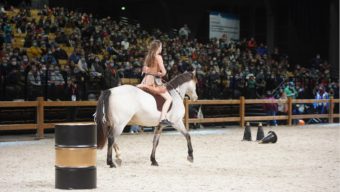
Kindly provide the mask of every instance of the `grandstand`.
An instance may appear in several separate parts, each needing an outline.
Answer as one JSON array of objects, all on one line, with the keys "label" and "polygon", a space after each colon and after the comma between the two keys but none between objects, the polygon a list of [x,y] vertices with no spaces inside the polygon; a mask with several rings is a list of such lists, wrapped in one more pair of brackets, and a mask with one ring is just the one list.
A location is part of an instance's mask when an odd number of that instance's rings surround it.
[{"label": "grandstand", "polygon": [[[232,1],[228,4],[224,4],[219,1],[210,2],[208,7],[213,8],[222,5],[217,11],[223,11],[238,15],[241,23],[239,40],[230,38],[228,33],[218,38],[208,38],[207,34],[200,34],[201,26],[197,26],[197,19],[191,18],[192,21],[185,22],[188,18],[180,22],[168,18],[171,14],[159,16],[168,21],[167,25],[149,19],[149,15],[142,17],[136,7],[143,9],[149,6],[153,9],[152,1],[132,1],[126,4],[127,9],[118,13],[104,15],[94,11],[92,2],[76,1],[72,4],[62,1],[50,1],[50,6],[33,6],[17,3],[15,8],[8,5],[12,2],[5,1],[4,10],[0,15],[3,21],[1,32],[3,38],[1,46],[0,85],[0,99],[5,101],[18,100],[34,100],[41,95],[47,100],[71,100],[71,95],[76,95],[76,100],[97,99],[101,90],[107,89],[123,84],[139,84],[141,77],[141,72],[147,44],[152,38],[157,38],[164,42],[163,56],[166,67],[169,71],[166,80],[170,79],[176,75],[192,68],[196,69],[198,76],[198,85],[199,99],[237,99],[241,96],[251,99],[263,99],[268,91],[272,92],[275,98],[279,98],[292,82],[296,91],[294,98],[305,99],[315,98],[320,87],[334,98],[339,98],[339,82],[338,73],[334,73],[338,62],[326,57],[327,45],[316,46],[313,52],[322,54],[311,54],[307,57],[302,51],[299,60],[290,47],[296,47],[296,44],[290,46],[283,43],[280,38],[272,38],[278,31],[272,31],[275,26],[282,27],[278,24],[271,25],[271,19],[280,20],[283,14],[279,13],[274,18],[266,17],[261,11],[271,12],[276,10],[278,6],[287,6],[287,2],[250,4],[246,1]],[[189,24],[191,32],[189,38],[183,38],[179,33],[179,28],[184,24]],[[254,115],[263,113],[261,105],[254,105],[250,110]],[[258,30],[248,22],[254,22],[263,28],[267,28],[268,35],[264,35],[263,29]],[[120,8],[124,3],[120,1],[115,3],[104,1],[102,3]],[[176,2],[172,3],[164,1],[164,5],[157,11],[175,6]],[[218,114],[220,110],[216,107],[210,107],[205,113]],[[264,26],[256,20],[251,19],[256,16],[260,19],[267,19],[268,23]],[[294,14],[303,9],[302,3],[296,3]],[[326,9],[325,4],[315,3],[307,9],[314,10],[316,5],[320,5],[322,9]],[[313,34],[309,37],[325,34],[326,30]],[[330,9],[334,8],[337,2],[330,1]],[[320,18],[335,17],[320,13]],[[254,11],[246,17],[243,10]],[[203,3],[198,5],[200,10],[209,3]],[[331,58],[336,50],[328,50]],[[292,22],[300,23],[296,18],[292,17]],[[208,30],[207,22],[202,22],[206,29]],[[183,4],[183,10],[191,5]],[[83,9],[76,9],[74,5],[79,5]],[[176,17],[184,17],[180,11]],[[315,21],[321,27],[320,20]],[[209,17],[205,13],[202,17]],[[275,44],[283,46],[278,48]],[[333,33],[330,28],[328,32]]]}]

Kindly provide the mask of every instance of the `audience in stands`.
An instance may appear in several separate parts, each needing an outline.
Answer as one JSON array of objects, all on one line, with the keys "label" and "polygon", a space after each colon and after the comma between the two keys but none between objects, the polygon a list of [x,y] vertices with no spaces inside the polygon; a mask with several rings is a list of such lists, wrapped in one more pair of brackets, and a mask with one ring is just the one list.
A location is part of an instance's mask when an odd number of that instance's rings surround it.
[{"label": "audience in stands", "polygon": [[[78,89],[76,99],[80,100],[87,99],[89,94],[95,93],[97,97],[101,90],[123,84],[122,78],[135,78],[140,79],[141,69],[147,45],[154,38],[160,39],[166,45],[162,53],[165,65],[169,73],[166,77],[168,81],[176,75],[192,68],[196,69],[198,78],[198,89],[199,97],[203,99],[226,99],[237,98],[242,95],[248,98],[264,98],[266,91],[273,91],[274,98],[279,98],[281,89],[285,90],[288,97],[299,98],[315,98],[317,93],[313,88],[323,86],[325,90],[338,99],[339,81],[330,77],[330,65],[318,54],[311,62],[304,65],[291,65],[286,55],[280,52],[278,48],[270,51],[263,42],[257,42],[254,37],[237,41],[232,41],[225,35],[219,39],[214,38],[205,44],[190,36],[190,30],[184,25],[177,35],[165,33],[157,29],[151,32],[144,30],[139,23],[131,23],[124,20],[116,21],[110,18],[96,18],[89,14],[73,11],[58,7],[52,8],[46,6],[40,10],[31,10],[27,8],[8,10],[0,12],[1,27],[0,32],[0,78],[0,100],[12,100],[14,95],[23,99],[34,100],[38,96],[54,96],[48,99],[57,100],[71,100],[70,92],[72,83]],[[70,95],[53,94],[53,93],[66,92]]]}]

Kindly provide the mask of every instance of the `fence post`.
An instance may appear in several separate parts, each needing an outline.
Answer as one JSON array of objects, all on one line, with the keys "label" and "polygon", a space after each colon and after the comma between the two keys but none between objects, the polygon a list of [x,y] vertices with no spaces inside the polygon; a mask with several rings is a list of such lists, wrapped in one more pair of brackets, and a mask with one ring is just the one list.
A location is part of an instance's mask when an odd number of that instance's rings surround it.
[{"label": "fence post", "polygon": [[186,97],[184,100],[185,110],[185,114],[184,123],[187,130],[189,130],[189,107],[188,100]]},{"label": "fence post", "polygon": [[330,102],[329,113],[329,119],[328,123],[333,123],[334,115],[334,99],[332,95],[329,101]]},{"label": "fence post", "polygon": [[292,126],[292,110],[293,112],[292,103],[292,98],[290,97],[288,97],[288,122],[287,122],[289,126]]},{"label": "fence post", "polygon": [[240,105],[239,109],[240,117],[240,126],[241,128],[244,127],[245,123],[245,100],[244,96],[241,96],[240,99]]},{"label": "fence post", "polygon": [[44,99],[43,97],[38,97],[37,99],[38,103],[37,110],[37,130],[38,134],[37,135],[37,139],[43,139],[44,137],[44,107],[43,105]]}]

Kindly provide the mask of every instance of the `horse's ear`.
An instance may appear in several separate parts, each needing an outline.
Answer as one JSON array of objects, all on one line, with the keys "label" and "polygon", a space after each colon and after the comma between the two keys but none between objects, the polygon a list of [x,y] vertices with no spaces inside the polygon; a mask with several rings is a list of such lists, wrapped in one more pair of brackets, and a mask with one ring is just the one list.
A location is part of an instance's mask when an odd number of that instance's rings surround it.
[{"label": "horse's ear", "polygon": [[195,76],[196,78],[196,70],[195,68],[192,72],[194,78]]}]

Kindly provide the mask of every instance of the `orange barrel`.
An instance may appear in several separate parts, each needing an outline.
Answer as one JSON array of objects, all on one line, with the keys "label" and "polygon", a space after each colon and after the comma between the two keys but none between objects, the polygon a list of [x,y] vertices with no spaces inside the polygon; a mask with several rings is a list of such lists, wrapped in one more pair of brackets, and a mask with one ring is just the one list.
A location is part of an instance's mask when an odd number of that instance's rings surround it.
[{"label": "orange barrel", "polygon": [[55,169],[55,187],[59,189],[91,189],[96,188],[96,155],[97,139],[96,126],[92,123],[65,123],[61,124],[55,124],[55,150],[56,154]]}]

